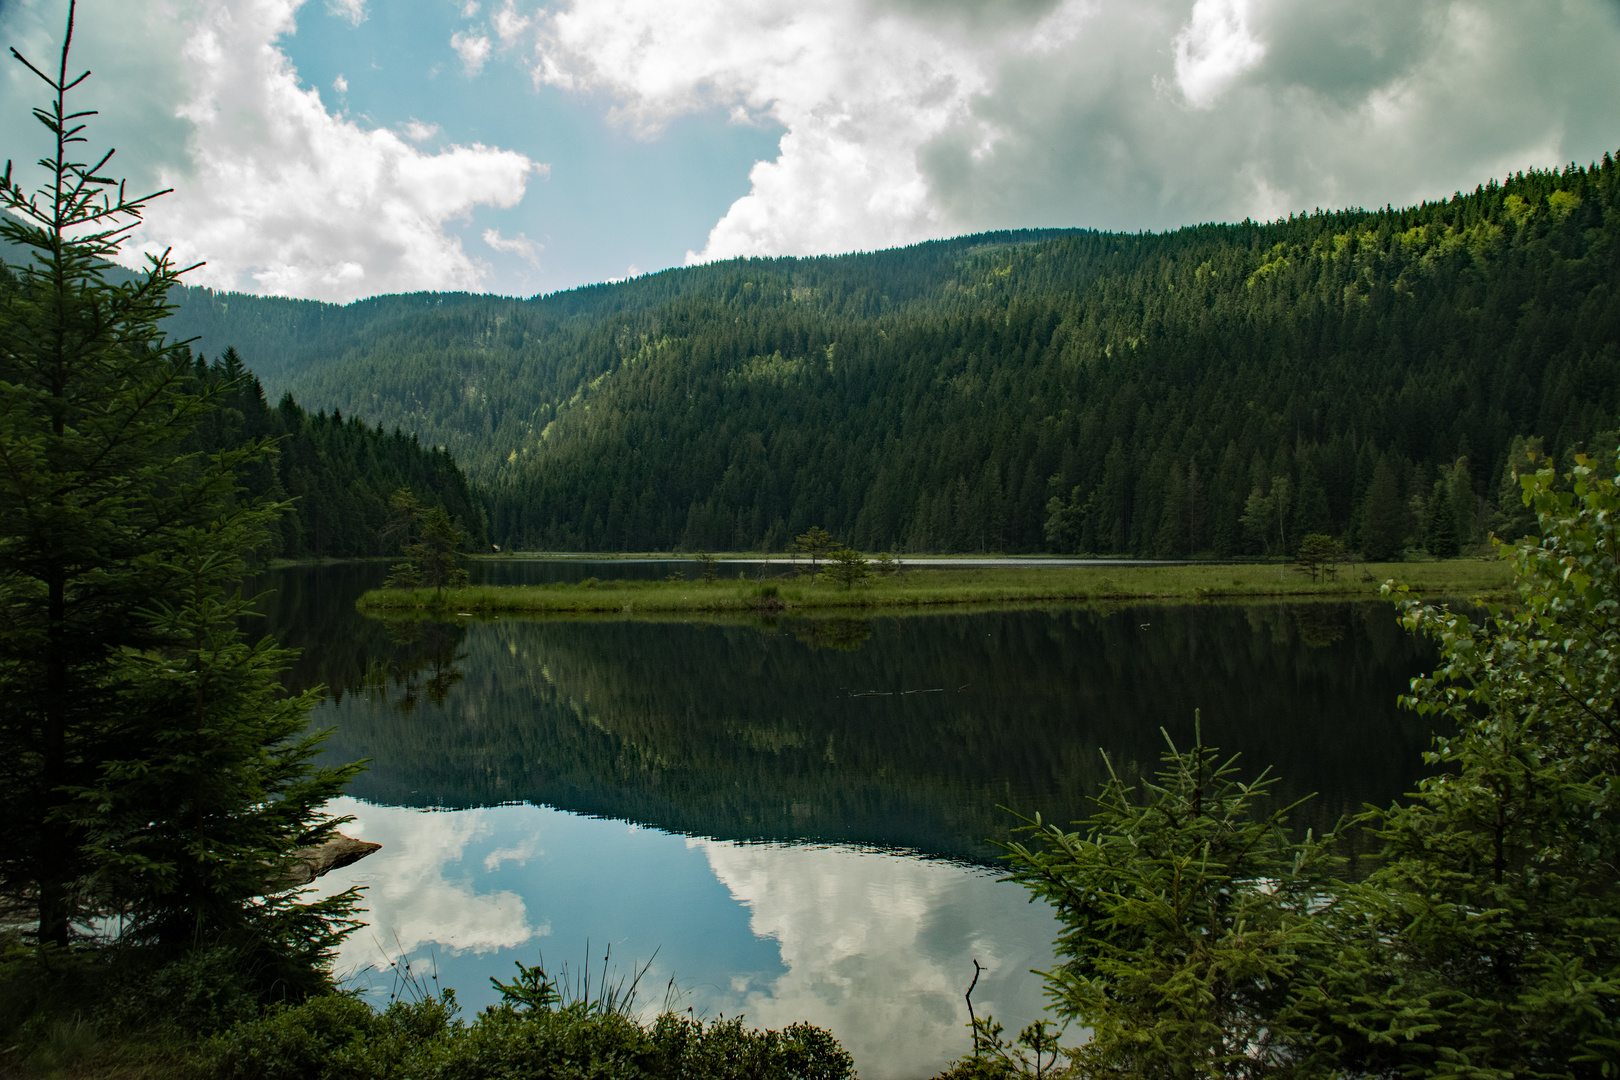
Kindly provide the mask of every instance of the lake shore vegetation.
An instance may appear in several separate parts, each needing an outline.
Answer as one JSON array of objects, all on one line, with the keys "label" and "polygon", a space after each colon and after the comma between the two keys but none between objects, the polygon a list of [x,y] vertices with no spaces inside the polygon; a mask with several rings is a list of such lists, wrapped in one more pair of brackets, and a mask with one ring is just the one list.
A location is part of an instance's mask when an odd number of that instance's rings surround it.
[{"label": "lake shore vegetation", "polygon": [[[1020,839],[1006,846],[1011,879],[1054,906],[1061,924],[1057,966],[1043,975],[1055,1015],[1091,1029],[1091,1039],[1067,1052],[1071,1075],[1148,1077],[1485,1076],[1601,1077],[1620,1067],[1620,813],[1613,779],[1620,770],[1620,458],[1595,468],[1582,457],[1568,475],[1544,468],[1521,476],[1524,503],[1535,512],[1543,539],[1509,547],[1517,604],[1487,606],[1480,622],[1390,586],[1404,626],[1437,642],[1442,661],[1432,674],[1414,680],[1403,705],[1436,722],[1429,776],[1407,800],[1367,811],[1325,836],[1292,837],[1284,826],[1293,807],[1268,805],[1269,777],[1241,782],[1235,764],[1204,745],[1169,747],[1155,780],[1133,784],[1111,774],[1097,799],[1097,812],[1070,831],[1035,817],[1023,820]],[[1009,1044],[989,1021],[974,1021],[975,1054],[952,1071],[954,1077],[1033,1075],[1021,1063],[1044,1029]],[[1342,844],[1357,833],[1374,842],[1369,871],[1346,878]]]},{"label": "lake shore vegetation", "polygon": [[[921,562],[905,564],[903,574],[843,571],[849,582],[838,580],[838,563],[812,579],[808,576],[760,576],[761,563],[739,571],[744,577],[717,576],[715,581],[595,581],[529,586],[468,586],[442,589],[376,589],[363,594],[357,605],[366,612],[445,611],[452,613],[623,614],[798,612],[832,609],[880,609],[898,611],[961,605],[1053,604],[1098,601],[1138,601],[1189,602],[1251,598],[1346,599],[1377,597],[1385,581],[1394,580],[1435,595],[1504,594],[1512,588],[1508,564],[1494,559],[1457,560],[1344,566],[1333,579],[1317,580],[1287,564],[969,568],[923,569]],[[780,574],[785,566],[764,566],[766,574]]]}]

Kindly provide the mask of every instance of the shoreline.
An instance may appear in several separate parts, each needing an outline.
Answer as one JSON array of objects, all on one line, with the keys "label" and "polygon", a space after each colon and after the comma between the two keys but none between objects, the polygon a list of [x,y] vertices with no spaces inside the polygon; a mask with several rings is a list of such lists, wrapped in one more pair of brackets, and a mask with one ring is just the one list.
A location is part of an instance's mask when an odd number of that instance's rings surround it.
[{"label": "shoreline", "polygon": [[1335,581],[1316,581],[1284,564],[1093,565],[1045,568],[1026,567],[929,569],[911,563],[903,576],[872,580],[849,588],[833,583],[824,572],[813,582],[806,576],[717,578],[711,581],[690,580],[585,582],[527,586],[468,586],[435,590],[374,589],[363,594],[355,604],[363,612],[431,611],[456,614],[659,615],[690,613],[774,615],[803,611],[915,610],[993,605],[1016,607],[1088,602],[1194,602],[1263,599],[1294,601],[1375,599],[1386,580],[1409,586],[1414,593],[1448,597],[1511,596],[1511,566],[1504,560],[1459,559],[1420,563],[1359,564],[1341,569]]}]

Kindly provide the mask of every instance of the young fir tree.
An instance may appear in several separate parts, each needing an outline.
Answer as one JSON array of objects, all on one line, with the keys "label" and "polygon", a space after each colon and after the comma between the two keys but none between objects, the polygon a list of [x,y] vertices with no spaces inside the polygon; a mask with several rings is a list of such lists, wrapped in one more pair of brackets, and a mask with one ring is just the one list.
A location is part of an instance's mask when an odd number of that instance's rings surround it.
[{"label": "young fir tree", "polygon": [[1322,841],[1296,843],[1285,830],[1287,808],[1265,808],[1270,779],[1241,783],[1232,758],[1224,761],[1201,742],[1187,752],[1171,747],[1156,778],[1138,793],[1112,772],[1082,833],[1069,833],[1033,818],[1019,831],[1027,838],[1009,845],[1010,877],[1053,905],[1063,928],[1055,949],[1063,964],[1045,975],[1054,1013],[1092,1028],[1092,1039],[1073,1054],[1081,1076],[1140,1078],[1314,1076],[1328,1063],[1313,1048],[1308,1017],[1298,1009],[1317,977],[1329,862]]},{"label": "young fir tree", "polygon": [[0,279],[0,594],[0,864],[0,886],[10,900],[30,903],[38,913],[37,940],[66,946],[89,918],[117,909],[140,939],[190,946],[228,938],[285,961],[256,969],[305,975],[342,928],[347,899],[295,910],[284,895],[265,899],[294,847],[323,839],[334,828],[319,806],[341,789],[349,771],[312,768],[317,741],[303,734],[310,699],[284,700],[273,678],[286,656],[268,645],[243,645],[234,626],[248,604],[226,590],[241,575],[243,551],[260,543],[279,507],[239,498],[236,471],[273,450],[265,441],[214,454],[187,453],[188,440],[215,400],[192,392],[192,368],[185,346],[165,341],[159,327],[179,272],[165,255],[133,282],[109,282],[109,260],[148,202],[101,175],[111,152],[89,165],[76,159],[88,113],[68,111],[67,96],[89,74],[67,77],[75,8],[71,5],[58,71],[51,76],[18,57],[51,88],[52,103],[34,113],[55,142],[42,189],[30,195],[6,172],[0,187],[0,236],[26,253]]}]

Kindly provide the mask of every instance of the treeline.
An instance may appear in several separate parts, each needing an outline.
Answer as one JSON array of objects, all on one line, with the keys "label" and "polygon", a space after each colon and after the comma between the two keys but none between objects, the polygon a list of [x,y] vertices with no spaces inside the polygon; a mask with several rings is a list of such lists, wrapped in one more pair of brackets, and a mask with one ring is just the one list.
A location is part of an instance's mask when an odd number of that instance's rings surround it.
[{"label": "treeline", "polygon": [[430,448],[398,429],[391,434],[335,410],[329,417],[324,410],[311,415],[287,393],[272,408],[261,384],[232,347],[215,360],[193,359],[196,388],[217,392],[221,406],[205,416],[193,435],[199,449],[222,450],[267,437],[275,440],[277,451],[243,469],[238,478],[247,495],[292,501],[291,509],[277,521],[264,557],[293,559],[319,557],[346,558],[393,554],[383,532],[391,519],[390,497],[402,487],[411,488],[426,506],[442,506],[480,548],[487,547],[482,509],[453,458],[443,448]]},{"label": "treeline", "polygon": [[[279,379],[302,396],[446,444],[487,494],[490,538],[508,547],[598,550],[781,548],[813,524],[866,551],[1037,551],[1233,556],[1290,553],[1299,537],[1321,531],[1377,558],[1416,548],[1444,555],[1529,521],[1501,492],[1516,438],[1556,459],[1614,440],[1620,360],[1620,224],[1615,163],[1607,154],[1597,166],[1520,174],[1432,204],[1129,235],[1081,231],[988,234],[864,255],[719,263],[527,301],[466,297],[385,298],[320,314],[343,332],[306,333],[306,309],[285,301],[285,325],[260,319],[264,349],[286,340]],[[176,322],[195,333],[204,299],[227,328],[249,325],[259,300],[193,293]]]},{"label": "treeline", "polygon": [[740,270],[733,291],[664,308],[634,354],[533,447],[534,463],[497,477],[492,529],[511,543],[544,548],[774,547],[813,522],[867,550],[1046,550],[1170,555],[1275,553],[1309,532],[1325,532],[1386,557],[1412,545],[1450,554],[1488,529],[1515,436],[1538,435],[1556,456],[1614,427],[1620,322],[1615,166],[1608,157],[1599,168],[1530,175],[1415,210],[1314,215],[1275,225],[1206,226],[1163,236],[1091,235],[969,254],[931,300],[872,318],[831,315],[795,300],[813,275],[768,264]]}]

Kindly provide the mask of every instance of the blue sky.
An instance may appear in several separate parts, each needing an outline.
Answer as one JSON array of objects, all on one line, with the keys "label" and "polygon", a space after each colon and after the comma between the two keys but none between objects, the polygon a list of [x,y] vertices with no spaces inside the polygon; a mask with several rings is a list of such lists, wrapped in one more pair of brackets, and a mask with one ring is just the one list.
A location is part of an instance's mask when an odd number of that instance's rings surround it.
[{"label": "blue sky", "polygon": [[[658,138],[640,139],[604,118],[612,103],[599,96],[534,85],[528,73],[510,62],[487,63],[471,76],[449,41],[470,24],[455,4],[371,4],[360,24],[312,3],[300,11],[298,32],[283,39],[282,48],[307,83],[322,88],[322,96],[366,124],[398,129],[414,121],[440,128],[418,145],[430,151],[455,142],[479,142],[520,152],[550,167],[517,207],[504,211],[481,207],[459,231],[470,247],[492,226],[509,237],[521,234],[540,243],[539,267],[513,252],[487,252],[508,291],[523,294],[680,264],[688,250],[701,248],[711,226],[748,190],[748,171],[755,161],[772,156],[782,128],[774,124],[733,124],[717,109],[681,118]],[[331,88],[340,76],[347,88],[341,95]]]},{"label": "blue sky", "polygon": [[[176,188],[152,209],[129,249],[207,262],[191,279],[214,287],[344,301],[384,292],[459,288],[526,295],[714,258],[868,250],[988,229],[1055,225],[1143,230],[1327,207],[1415,203],[1518,169],[1590,161],[1620,146],[1620,0],[819,0],[251,0],[82,0],[74,60],[96,71],[79,104],[103,110],[91,133],[135,184]],[[43,61],[55,52],[67,0],[0,0],[0,39]],[[31,76],[13,63],[0,78],[0,133],[8,156],[29,161],[45,150],[26,110],[40,98]]]}]

